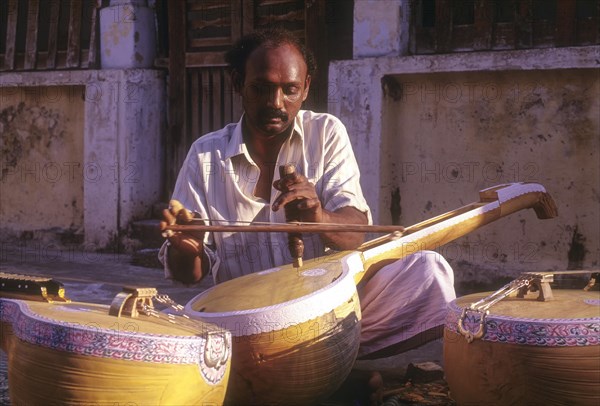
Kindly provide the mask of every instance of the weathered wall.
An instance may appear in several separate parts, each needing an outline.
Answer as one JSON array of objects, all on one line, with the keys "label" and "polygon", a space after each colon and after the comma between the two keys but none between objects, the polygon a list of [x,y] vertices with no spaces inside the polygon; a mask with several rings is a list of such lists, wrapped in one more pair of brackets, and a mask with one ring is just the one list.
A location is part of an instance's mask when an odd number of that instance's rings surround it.
[{"label": "weathered wall", "polygon": [[366,58],[352,61],[337,61],[330,65],[330,90],[329,111],[341,118],[348,128],[361,170],[363,189],[374,214],[374,221],[381,224],[391,223],[393,210],[398,222],[408,225],[479,199],[476,193],[484,187],[509,181],[536,181],[544,185],[558,202],[559,219],[540,221],[529,211],[502,220],[441,249],[457,269],[457,280],[486,283],[499,278],[506,278],[525,270],[537,270],[596,267],[600,261],[600,180],[599,156],[600,147],[598,46],[533,50],[486,52],[444,55]]},{"label": "weathered wall", "polygon": [[353,53],[354,59],[369,57],[405,54],[408,48],[409,34],[408,26],[409,14],[408,0],[354,0],[354,20]]},{"label": "weathered wall", "polygon": [[84,87],[57,86],[53,87],[28,87],[5,89],[0,95],[0,109],[1,187],[0,223],[3,229],[9,229],[16,233],[27,231],[57,228],[80,233],[83,226],[83,170],[82,166],[83,150],[84,104],[82,96]]},{"label": "weathered wall", "polygon": [[447,259],[466,272],[457,279],[494,279],[503,276],[516,276],[521,272],[598,266],[600,255],[600,83],[598,71],[590,69],[476,72],[403,75],[387,77],[383,109],[383,146],[381,179],[380,220],[391,223],[393,214],[400,224],[409,225],[477,199],[476,191],[498,184],[520,181],[536,182],[545,186],[557,203],[560,212],[557,219],[539,221],[531,210],[521,212],[492,224],[440,249]]},{"label": "weathered wall", "polygon": [[[1,183],[2,237],[22,231],[32,231],[56,228],[59,234],[70,230],[80,233],[88,250],[101,249],[126,240],[126,235],[131,222],[149,216],[155,203],[160,200],[163,165],[162,139],[166,124],[166,104],[164,72],[147,69],[116,69],[95,71],[39,72],[7,73],[0,76],[0,97],[2,101],[1,136],[3,153],[2,168],[7,180]],[[35,102],[29,100],[27,93],[50,95]],[[19,166],[12,167],[10,156],[20,155]],[[18,189],[18,194],[12,193],[12,189]],[[5,156],[4,148],[10,153]]]}]

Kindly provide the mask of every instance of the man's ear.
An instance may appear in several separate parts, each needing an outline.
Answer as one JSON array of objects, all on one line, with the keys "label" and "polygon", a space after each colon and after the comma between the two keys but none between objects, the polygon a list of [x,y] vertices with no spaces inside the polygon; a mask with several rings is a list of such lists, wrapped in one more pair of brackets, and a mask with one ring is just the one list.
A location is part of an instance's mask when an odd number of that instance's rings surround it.
[{"label": "man's ear", "polygon": [[302,101],[304,101],[307,99],[309,92],[311,81],[311,76],[309,75],[306,76],[305,82],[304,93],[303,91]]},{"label": "man's ear", "polygon": [[243,79],[242,77],[237,70],[232,70],[231,73],[232,86],[237,93],[240,94],[243,86]]}]

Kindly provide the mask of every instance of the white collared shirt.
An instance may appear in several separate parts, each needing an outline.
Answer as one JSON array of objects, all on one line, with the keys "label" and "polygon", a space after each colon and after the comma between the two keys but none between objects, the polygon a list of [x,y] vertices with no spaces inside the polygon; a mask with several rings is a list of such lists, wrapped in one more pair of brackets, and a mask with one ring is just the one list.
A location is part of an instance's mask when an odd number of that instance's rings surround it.
[{"label": "white collared shirt", "polygon": [[[272,187],[270,201],[254,196],[254,191],[259,180],[260,170],[251,157],[242,136],[242,118],[238,123],[230,124],[220,130],[203,136],[194,142],[179,174],[172,198],[180,201],[187,209],[197,212],[204,219],[227,221],[262,222],[285,223],[285,210],[271,211],[271,205],[280,192]],[[295,118],[293,134],[283,143],[274,168],[274,180],[279,179],[278,166],[293,162],[297,172],[305,176],[314,184],[322,205],[327,211],[335,211],[346,206],[351,206],[367,214],[371,224],[370,211],[363,196],[359,180],[359,172],[346,129],[339,119],[331,115],[301,110]],[[250,273],[275,267],[292,262],[286,233],[219,233],[206,233],[205,240],[206,251],[211,260],[212,272],[215,284]],[[304,234],[304,259],[322,256],[325,252],[325,248],[318,234]],[[160,254],[164,264],[165,245]],[[167,278],[171,274],[166,267]]]}]

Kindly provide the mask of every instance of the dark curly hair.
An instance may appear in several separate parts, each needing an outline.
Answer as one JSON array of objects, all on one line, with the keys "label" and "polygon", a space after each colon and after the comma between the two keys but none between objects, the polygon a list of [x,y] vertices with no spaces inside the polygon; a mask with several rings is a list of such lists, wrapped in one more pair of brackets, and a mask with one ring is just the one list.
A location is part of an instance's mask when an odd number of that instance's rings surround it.
[{"label": "dark curly hair", "polygon": [[244,82],[246,63],[251,53],[261,46],[272,47],[277,47],[284,44],[290,44],[294,46],[299,50],[303,57],[307,66],[307,72],[311,77],[315,76],[317,69],[316,61],[311,51],[291,32],[285,29],[278,27],[262,29],[241,37],[225,55],[225,60],[228,64],[231,72],[236,72],[239,76],[239,83],[233,83],[238,90]]}]

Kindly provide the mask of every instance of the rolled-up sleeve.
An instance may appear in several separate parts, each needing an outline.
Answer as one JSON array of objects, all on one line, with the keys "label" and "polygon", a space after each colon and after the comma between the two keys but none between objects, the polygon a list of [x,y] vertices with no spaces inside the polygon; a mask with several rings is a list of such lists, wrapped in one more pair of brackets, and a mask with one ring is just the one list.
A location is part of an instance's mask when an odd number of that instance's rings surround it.
[{"label": "rolled-up sleeve", "polygon": [[[206,208],[207,206],[205,194],[205,189],[203,185],[203,177],[202,168],[200,164],[201,159],[201,153],[192,146],[183,164],[176,183],[172,197],[172,199],[178,200],[185,208],[195,213],[196,217],[207,219],[209,218]],[[212,233],[206,233],[204,237],[204,244],[205,260],[209,260],[209,268],[214,275],[219,266],[220,260],[216,250],[212,248],[213,242]],[[169,279],[173,279],[173,273],[168,264],[168,256],[169,242],[165,241],[159,250],[158,259],[163,265],[165,278]]]},{"label": "rolled-up sleeve", "polygon": [[[170,268],[167,258],[170,245],[168,241],[165,241],[161,247],[159,251],[158,256],[159,261],[163,264],[164,272],[165,279],[173,280],[173,273]],[[209,261],[209,268],[213,274],[215,274],[220,264],[220,260],[215,250],[204,244],[204,251],[205,255],[204,259]]]},{"label": "rolled-up sleeve", "polygon": [[326,131],[324,135],[325,149],[324,160],[325,164],[321,188],[321,198],[325,209],[331,211],[335,211],[341,208],[349,206],[353,207],[367,215],[370,225],[372,222],[370,210],[364,197],[360,183],[360,173],[345,126],[340,121],[336,120]]}]

